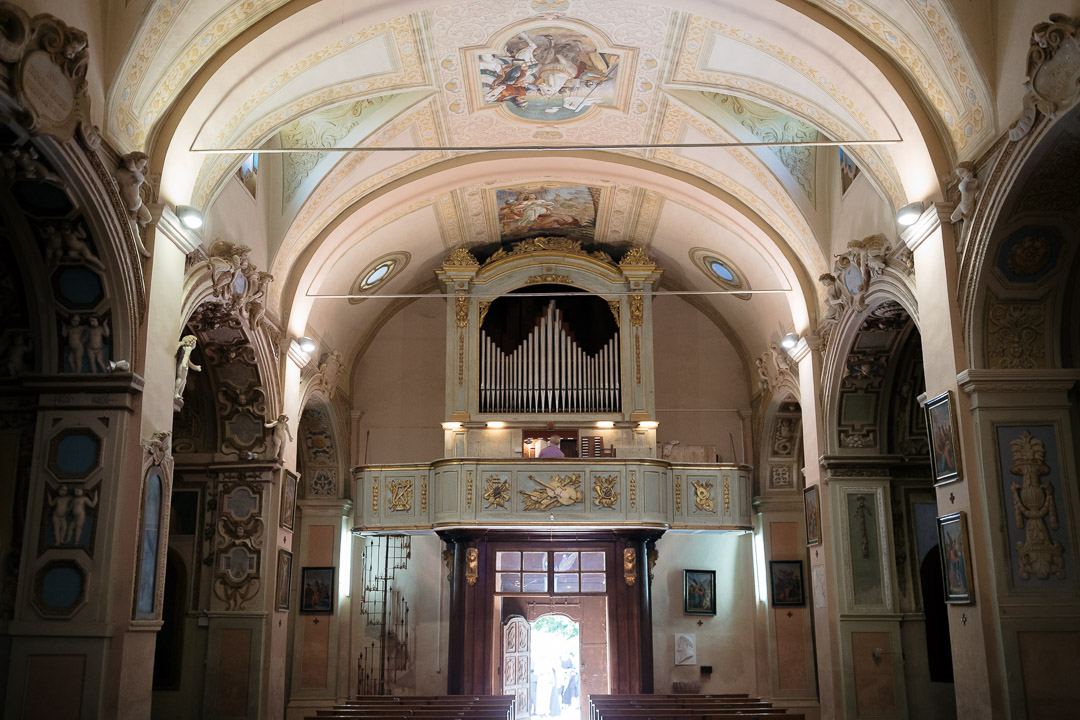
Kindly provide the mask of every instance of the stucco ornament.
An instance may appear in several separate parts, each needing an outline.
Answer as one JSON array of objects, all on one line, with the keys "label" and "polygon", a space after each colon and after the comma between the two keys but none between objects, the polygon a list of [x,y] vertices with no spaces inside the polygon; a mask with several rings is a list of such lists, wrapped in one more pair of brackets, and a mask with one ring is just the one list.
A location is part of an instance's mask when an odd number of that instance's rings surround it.
[{"label": "stucco ornament", "polygon": [[562,476],[552,475],[547,483],[542,481],[531,475],[528,478],[543,487],[529,492],[519,491],[523,498],[523,507],[524,511],[537,510],[546,510],[561,506],[569,506],[583,502],[580,474],[576,473],[570,475]]},{"label": "stucco ornament", "polygon": [[144,203],[141,194],[141,190],[146,180],[145,175],[149,160],[148,156],[144,153],[136,151],[122,156],[116,174],[116,179],[120,195],[131,220],[137,223],[141,226],[146,225],[152,220],[152,215]]},{"label": "stucco ornament", "polygon": [[282,459],[285,448],[289,442],[293,442],[293,437],[288,426],[289,418],[287,415],[281,414],[273,421],[268,423],[264,423],[264,427],[273,430],[271,441],[271,450],[270,454],[271,458]]},{"label": "stucco ornament", "polygon": [[201,366],[191,362],[191,355],[196,346],[197,338],[193,335],[185,335],[178,343],[177,349],[178,355],[174,388],[174,401],[175,411],[179,411],[183,405],[183,395],[190,370],[201,372]]},{"label": "stucco ornament", "polygon": [[1026,431],[1010,443],[1013,465],[1009,471],[1023,477],[1022,484],[1013,483],[1011,487],[1015,520],[1017,528],[1025,530],[1025,540],[1016,543],[1020,563],[1019,576],[1026,581],[1033,573],[1040,579],[1047,579],[1051,574],[1060,579],[1065,577],[1062,544],[1050,538],[1049,530],[1057,530],[1059,526],[1052,485],[1040,482],[1039,478],[1050,471],[1045,462],[1045,444]]},{"label": "stucco ornament", "polygon": [[973,211],[979,188],[979,182],[976,176],[974,164],[969,162],[964,162],[957,167],[956,174],[959,180],[958,187],[960,194],[960,200],[950,216],[950,220],[954,223],[969,217]]},{"label": "stucco ornament", "polygon": [[1050,15],[1049,21],[1037,24],[1033,28],[1027,58],[1027,79],[1024,85],[1023,111],[1020,119],[1009,129],[1009,140],[1016,141],[1026,136],[1033,126],[1038,112],[1052,118],[1072,107],[1080,97],[1080,19],[1057,13]]},{"label": "stucco ornament", "polygon": [[213,295],[221,300],[227,309],[248,320],[251,329],[257,329],[265,314],[265,297],[273,280],[273,274],[259,271],[250,260],[250,248],[246,246],[218,240],[211,246],[207,262],[210,266]]}]

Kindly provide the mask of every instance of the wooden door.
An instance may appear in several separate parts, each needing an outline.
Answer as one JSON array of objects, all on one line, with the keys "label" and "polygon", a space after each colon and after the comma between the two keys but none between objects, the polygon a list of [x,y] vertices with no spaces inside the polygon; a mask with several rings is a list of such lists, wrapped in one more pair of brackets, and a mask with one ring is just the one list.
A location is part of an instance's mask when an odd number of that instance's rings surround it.
[{"label": "wooden door", "polygon": [[582,615],[580,623],[580,670],[582,719],[588,719],[588,697],[593,694],[606,694],[610,692],[608,678],[607,596],[581,597]]},{"label": "wooden door", "polygon": [[503,628],[503,656],[502,671],[503,693],[515,696],[515,718],[529,718],[530,702],[530,663],[529,659],[530,643],[530,625],[524,617],[513,616],[508,619]]}]

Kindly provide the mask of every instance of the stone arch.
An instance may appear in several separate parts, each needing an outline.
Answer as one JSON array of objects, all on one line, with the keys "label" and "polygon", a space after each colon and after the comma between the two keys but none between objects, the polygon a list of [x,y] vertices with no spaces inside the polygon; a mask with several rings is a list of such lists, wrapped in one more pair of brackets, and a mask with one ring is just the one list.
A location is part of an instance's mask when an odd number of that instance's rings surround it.
[{"label": "stone arch", "polygon": [[803,450],[802,443],[802,412],[797,393],[786,387],[781,387],[771,398],[763,416],[762,432],[760,436],[758,485],[755,495],[766,495],[773,493],[797,490],[802,487]]},{"label": "stone arch", "polygon": [[1054,120],[1042,117],[1025,137],[1009,144],[981,171],[987,178],[987,191],[978,199],[970,219],[964,221],[960,242],[962,253],[960,297],[969,367],[995,369],[1032,369],[1076,366],[1080,345],[1072,331],[1080,308],[1074,281],[1078,276],[1076,192],[1080,192],[1073,169],[1080,158],[1080,106]]},{"label": "stone arch", "polygon": [[[866,295],[866,306],[860,311],[849,310],[829,341],[823,365],[823,399],[826,453],[844,455],[884,454],[889,451],[891,434],[890,393],[904,383],[897,378],[901,355],[916,353],[921,357],[921,343],[916,322],[896,296],[889,292],[881,290]],[[910,387],[904,397],[911,403],[916,399]]]}]

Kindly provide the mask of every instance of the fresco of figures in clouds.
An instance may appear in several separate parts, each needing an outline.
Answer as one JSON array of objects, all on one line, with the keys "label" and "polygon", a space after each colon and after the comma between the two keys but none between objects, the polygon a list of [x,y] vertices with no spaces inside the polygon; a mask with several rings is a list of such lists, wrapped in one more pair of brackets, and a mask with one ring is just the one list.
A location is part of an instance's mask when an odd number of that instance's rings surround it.
[{"label": "fresco of figures in clouds", "polygon": [[597,210],[600,199],[601,188],[577,185],[535,183],[502,188],[495,191],[498,224],[502,243],[540,236],[562,236],[585,240],[594,239]]},{"label": "fresco of figures in clouds", "polygon": [[595,41],[578,31],[557,27],[541,27],[522,31],[507,41],[501,52],[480,53],[478,59],[483,105],[502,105],[521,118],[546,122],[571,120],[582,116],[598,105],[615,105],[620,54],[600,52]]}]

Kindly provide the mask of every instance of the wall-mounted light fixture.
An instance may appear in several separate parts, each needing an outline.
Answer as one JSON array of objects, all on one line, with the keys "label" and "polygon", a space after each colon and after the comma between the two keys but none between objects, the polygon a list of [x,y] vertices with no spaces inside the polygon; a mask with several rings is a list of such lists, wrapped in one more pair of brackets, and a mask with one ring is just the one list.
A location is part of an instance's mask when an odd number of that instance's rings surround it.
[{"label": "wall-mounted light fixture", "polygon": [[904,206],[897,212],[896,219],[899,225],[905,227],[913,225],[922,214],[925,208],[923,202],[913,202]]},{"label": "wall-mounted light fixture", "polygon": [[311,338],[307,336],[303,336],[298,339],[298,344],[301,350],[306,353],[310,353],[316,349],[316,342]]},{"label": "wall-mounted light fixture", "polygon": [[456,430],[462,427],[462,422],[451,421],[449,422],[443,422],[441,427],[445,430]]},{"label": "wall-mounted light fixture", "polygon": [[193,230],[201,228],[204,223],[202,213],[193,207],[185,205],[179,205],[175,207],[175,212],[178,218],[185,227]]},{"label": "wall-mounted light fixture", "polygon": [[655,429],[659,426],[659,422],[654,420],[649,420],[645,421],[640,421],[638,425],[639,428],[648,430],[649,429]]},{"label": "wall-mounted light fixture", "polygon": [[488,421],[486,424],[487,428],[492,429],[498,429],[505,428],[506,423],[502,421]]},{"label": "wall-mounted light fixture", "polygon": [[784,351],[789,351],[795,347],[799,340],[798,334],[791,332],[783,336],[780,341],[780,346]]},{"label": "wall-mounted light fixture", "polygon": [[613,421],[596,421],[596,427],[606,429],[613,428],[615,424]]}]

